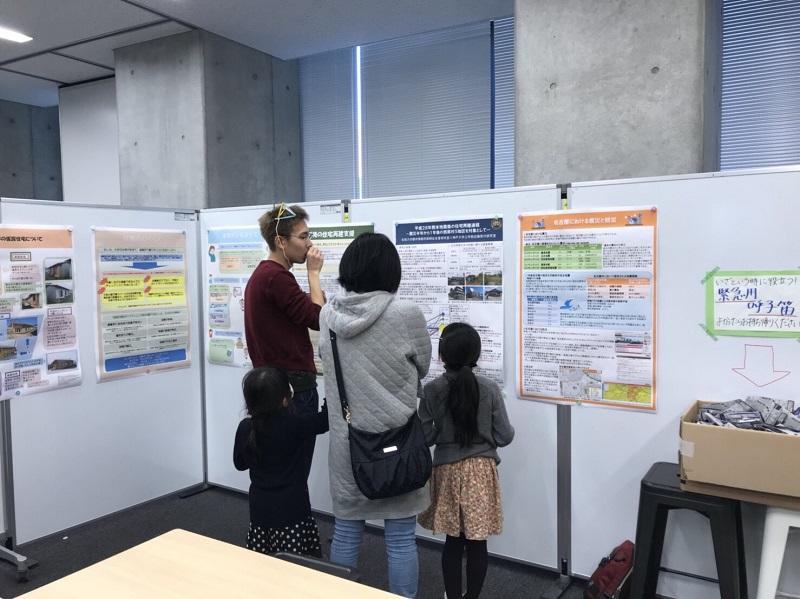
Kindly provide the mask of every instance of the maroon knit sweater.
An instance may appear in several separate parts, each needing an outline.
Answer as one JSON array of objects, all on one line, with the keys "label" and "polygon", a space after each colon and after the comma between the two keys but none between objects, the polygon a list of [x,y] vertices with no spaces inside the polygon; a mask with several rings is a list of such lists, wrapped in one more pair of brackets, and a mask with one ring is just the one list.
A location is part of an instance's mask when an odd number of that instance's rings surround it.
[{"label": "maroon knit sweater", "polygon": [[257,266],[248,282],[245,292],[245,329],[248,351],[254,367],[269,365],[286,370],[297,370],[316,372],[313,357],[313,351],[307,328],[319,330],[319,316],[321,307],[313,303],[308,295],[299,286],[293,274],[276,262],[265,259]]}]

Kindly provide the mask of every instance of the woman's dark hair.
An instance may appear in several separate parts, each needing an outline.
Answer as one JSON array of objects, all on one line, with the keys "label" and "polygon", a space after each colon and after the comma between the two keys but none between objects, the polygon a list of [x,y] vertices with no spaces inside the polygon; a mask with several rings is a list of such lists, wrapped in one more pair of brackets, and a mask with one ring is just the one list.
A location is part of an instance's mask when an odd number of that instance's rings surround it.
[{"label": "woman's dark hair", "polygon": [[479,389],[478,382],[472,370],[476,365],[481,352],[481,338],[473,327],[465,323],[452,323],[443,329],[439,342],[439,353],[447,371],[455,374],[455,378],[451,380],[447,400],[447,407],[454,423],[456,440],[461,447],[469,446],[478,437],[478,425],[477,421],[479,398]]},{"label": "woman's dark hair", "polygon": [[339,267],[339,283],[347,291],[362,293],[380,290],[392,293],[396,292],[399,286],[401,278],[401,264],[397,250],[392,242],[385,235],[377,233],[362,233],[348,246],[342,256]]},{"label": "woman's dark hair", "polygon": [[283,400],[291,397],[292,392],[287,374],[283,371],[273,367],[267,366],[253,369],[246,374],[242,381],[242,389],[248,414],[251,418],[251,429],[245,450],[248,461],[254,462],[260,459],[260,450],[258,446],[258,439],[264,432],[267,421],[283,409]]}]

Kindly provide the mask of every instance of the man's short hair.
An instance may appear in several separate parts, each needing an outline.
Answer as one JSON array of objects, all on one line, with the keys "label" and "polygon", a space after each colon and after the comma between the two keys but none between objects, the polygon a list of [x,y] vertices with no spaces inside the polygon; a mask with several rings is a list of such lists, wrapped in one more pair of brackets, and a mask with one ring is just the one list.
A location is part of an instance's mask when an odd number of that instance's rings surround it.
[{"label": "man's short hair", "polygon": [[378,233],[362,233],[347,247],[341,258],[339,269],[339,282],[345,290],[359,293],[363,293],[380,290],[395,293],[400,285],[401,277],[401,263],[396,247],[385,235]]},{"label": "man's short hair", "polygon": [[285,237],[290,235],[299,222],[308,221],[308,215],[306,211],[297,205],[287,206],[281,204],[266,212],[259,219],[260,233],[267,243],[270,250],[273,251],[276,249],[275,237],[279,235]]}]

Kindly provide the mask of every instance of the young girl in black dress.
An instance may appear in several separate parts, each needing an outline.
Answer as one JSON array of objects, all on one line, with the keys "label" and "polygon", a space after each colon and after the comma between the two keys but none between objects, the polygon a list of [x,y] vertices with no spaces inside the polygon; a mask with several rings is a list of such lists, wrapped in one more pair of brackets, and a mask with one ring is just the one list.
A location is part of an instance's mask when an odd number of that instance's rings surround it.
[{"label": "young girl in black dress", "polygon": [[264,553],[289,552],[322,557],[317,523],[312,515],[302,451],[308,439],[328,431],[327,404],[315,415],[297,415],[292,408],[292,390],[286,373],[274,367],[259,367],[245,374],[242,385],[248,417],[241,421],[236,432],[233,456],[235,468],[249,471],[251,483],[249,492],[250,524],[247,536],[247,548]]}]

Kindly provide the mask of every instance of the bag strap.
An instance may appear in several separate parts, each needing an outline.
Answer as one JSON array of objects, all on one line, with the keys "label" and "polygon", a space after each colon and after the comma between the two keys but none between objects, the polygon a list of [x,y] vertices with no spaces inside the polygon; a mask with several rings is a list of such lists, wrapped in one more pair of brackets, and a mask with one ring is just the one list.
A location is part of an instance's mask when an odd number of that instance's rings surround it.
[{"label": "bag strap", "polygon": [[331,346],[334,362],[335,373],[340,402],[343,416],[348,425],[351,423],[351,416],[349,404],[346,396],[338,350],[336,333],[331,329],[329,329],[330,338],[331,342]]}]

